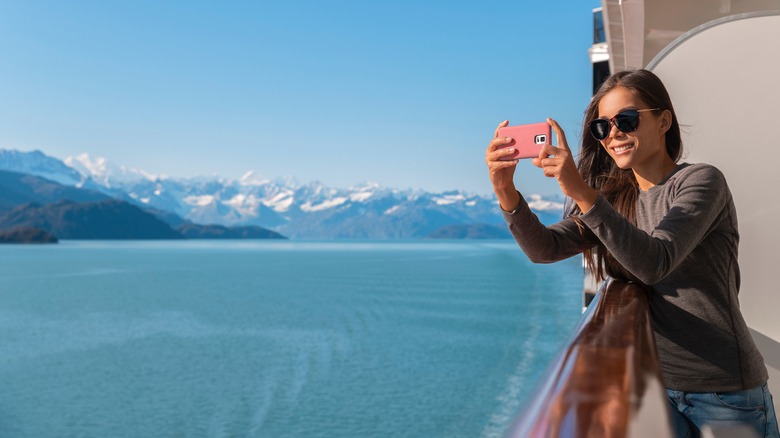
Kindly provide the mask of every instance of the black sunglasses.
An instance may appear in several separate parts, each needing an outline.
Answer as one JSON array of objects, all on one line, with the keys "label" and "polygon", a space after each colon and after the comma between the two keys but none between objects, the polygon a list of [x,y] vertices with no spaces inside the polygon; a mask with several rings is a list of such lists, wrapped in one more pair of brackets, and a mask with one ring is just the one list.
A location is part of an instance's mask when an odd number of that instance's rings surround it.
[{"label": "black sunglasses", "polygon": [[611,119],[599,118],[594,120],[589,123],[589,128],[592,135],[598,140],[604,140],[609,136],[611,129],[613,123],[621,132],[626,133],[632,132],[637,130],[639,124],[640,112],[661,110],[659,108],[651,109],[631,109],[622,111],[617,114]]}]

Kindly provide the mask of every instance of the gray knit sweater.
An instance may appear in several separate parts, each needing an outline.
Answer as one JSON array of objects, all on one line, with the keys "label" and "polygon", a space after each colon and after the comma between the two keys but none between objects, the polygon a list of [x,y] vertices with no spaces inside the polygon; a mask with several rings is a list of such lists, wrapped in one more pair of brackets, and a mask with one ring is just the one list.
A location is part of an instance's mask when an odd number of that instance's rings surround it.
[{"label": "gray knit sweater", "polygon": [[[681,164],[659,184],[639,194],[637,205],[637,227],[630,224],[600,195],[593,208],[579,217],[623,267],[651,289],[650,308],[661,366],[666,386],[671,389],[694,392],[726,392],[751,388],[767,382],[767,372],[763,360],[752,339],[739,309],[738,295],[740,280],[737,252],[739,239],[736,212],[726,180],[717,168],[705,164]],[[540,263],[549,263],[570,257],[594,245],[582,237],[574,221],[568,218],[547,228],[541,224],[522,198],[516,211],[503,213],[514,237],[531,260]]]}]

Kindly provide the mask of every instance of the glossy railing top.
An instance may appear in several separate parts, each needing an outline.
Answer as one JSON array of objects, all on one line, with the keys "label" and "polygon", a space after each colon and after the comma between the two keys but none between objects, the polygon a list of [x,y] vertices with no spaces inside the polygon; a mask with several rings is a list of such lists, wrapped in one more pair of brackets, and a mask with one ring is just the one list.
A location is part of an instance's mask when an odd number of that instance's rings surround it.
[{"label": "glossy railing top", "polygon": [[636,285],[612,281],[600,290],[597,298],[591,303],[575,333],[573,339],[549,371],[542,384],[510,431],[509,436],[526,437],[635,437],[650,436],[660,438],[672,436],[666,398],[659,366],[649,311],[648,300],[644,289]]}]

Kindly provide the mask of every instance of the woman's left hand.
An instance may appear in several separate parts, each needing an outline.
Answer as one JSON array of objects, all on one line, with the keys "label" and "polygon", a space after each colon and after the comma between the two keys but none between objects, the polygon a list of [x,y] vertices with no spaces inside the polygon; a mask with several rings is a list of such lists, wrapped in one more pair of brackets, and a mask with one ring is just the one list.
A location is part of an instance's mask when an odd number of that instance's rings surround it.
[{"label": "woman's left hand", "polygon": [[546,143],[542,148],[538,157],[532,159],[532,163],[543,170],[545,176],[556,178],[564,195],[570,197],[580,208],[583,213],[587,212],[595,203],[598,193],[585,182],[580,175],[563,131],[555,120],[548,117],[547,121],[555,132],[558,142],[558,147]]}]

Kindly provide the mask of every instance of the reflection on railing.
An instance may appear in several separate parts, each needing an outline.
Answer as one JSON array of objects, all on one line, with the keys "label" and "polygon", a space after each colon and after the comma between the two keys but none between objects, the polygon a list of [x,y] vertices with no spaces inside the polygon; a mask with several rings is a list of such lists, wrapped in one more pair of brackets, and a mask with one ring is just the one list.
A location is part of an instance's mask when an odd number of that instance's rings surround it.
[{"label": "reflection on railing", "polygon": [[510,431],[510,436],[523,437],[633,437],[651,436],[657,438],[672,436],[667,400],[662,382],[650,317],[648,302],[645,290],[636,285],[612,281],[601,288],[597,297],[589,307],[576,331],[572,341],[553,365],[536,393]]}]

